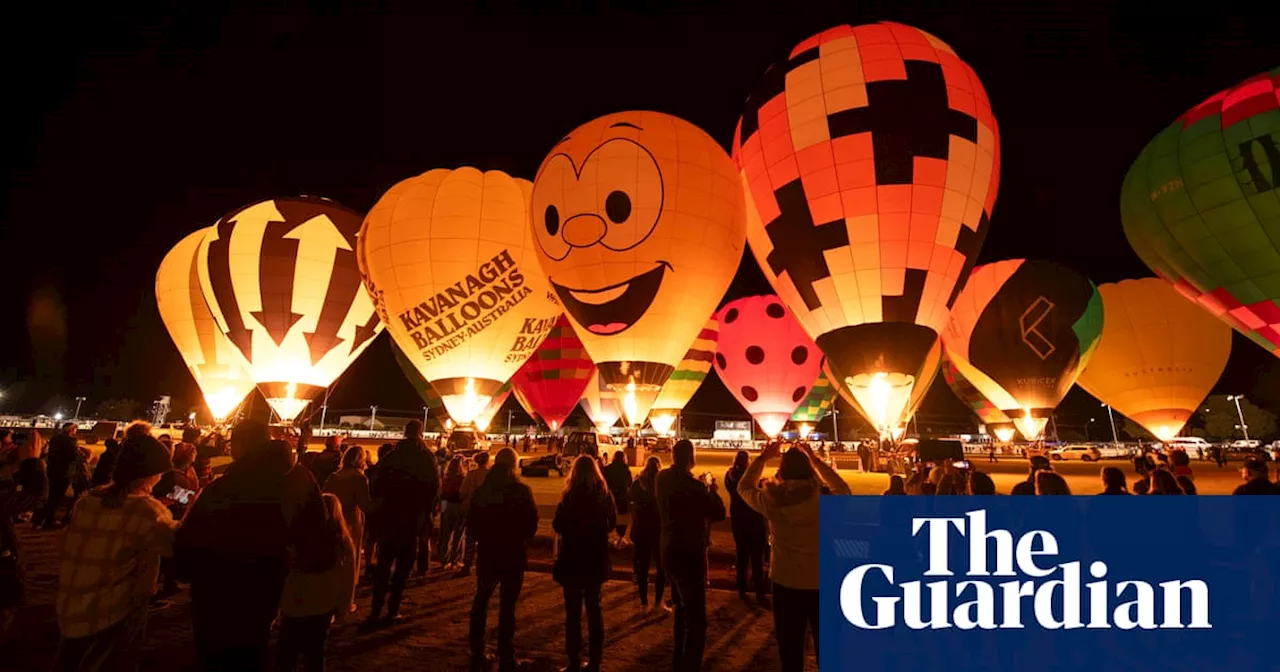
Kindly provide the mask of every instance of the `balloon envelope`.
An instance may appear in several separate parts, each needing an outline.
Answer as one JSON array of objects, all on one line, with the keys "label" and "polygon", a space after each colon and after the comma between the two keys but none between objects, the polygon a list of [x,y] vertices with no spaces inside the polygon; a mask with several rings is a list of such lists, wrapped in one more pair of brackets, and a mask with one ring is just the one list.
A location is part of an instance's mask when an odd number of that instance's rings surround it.
[{"label": "balloon envelope", "polygon": [[224,216],[204,237],[198,251],[198,270],[202,291],[219,328],[243,356],[247,371],[281,420],[291,422],[315,396],[332,383],[383,329],[368,295],[362,290],[355,252],[361,215],[325,198],[302,196],[258,202]]},{"label": "balloon envelope", "polygon": [[[927,351],[918,373],[913,379],[910,385],[894,388],[893,383],[901,380],[889,375],[876,375],[859,380],[843,374],[835,368],[830,359],[824,360],[823,369],[825,375],[832,381],[844,380],[846,384],[834,386],[841,398],[866,419],[885,418],[884,424],[877,426],[873,420],[873,427],[883,435],[891,435],[902,430],[920,408],[940,369],[944,358],[941,340],[935,338],[933,346]],[[894,397],[901,394],[906,400],[899,415],[893,415],[890,407],[895,405]],[[879,403],[880,407],[863,407],[864,403],[870,405]],[[881,390],[869,389],[877,385],[881,386]]]},{"label": "balloon envelope", "polygon": [[598,430],[607,433],[617,422],[622,416],[622,402],[618,393],[601,383],[598,371],[593,373],[587,385],[580,403],[588,417]]},{"label": "balloon envelope", "polygon": [[442,422],[448,416],[440,395],[421,374],[405,354],[392,342],[392,348],[396,361],[402,372],[423,401],[430,416]]},{"label": "balloon envelope", "polygon": [[1086,277],[1050,261],[1008,260],[976,267],[952,311],[951,320],[942,338],[949,359],[959,371],[983,396],[1010,418],[1029,441],[1038,437],[1051,414],[1084,369],[1097,344],[1103,325],[1103,304],[1095,286]]},{"label": "balloon envelope", "polygon": [[790,419],[796,423],[817,423],[828,415],[831,411],[837,394],[837,390],[824,371],[820,371],[818,379],[793,413]]},{"label": "balloon envelope", "polygon": [[745,233],[743,197],[731,159],[709,135],[692,125],[671,115],[645,111],[608,114],[569,132],[543,161],[534,183],[531,223],[542,267],[600,375],[603,384],[628,399],[624,409],[632,426],[642,422],[662,387],[726,291],[741,259]]},{"label": "balloon envelope", "polygon": [[1163,280],[1149,278],[1099,285],[1106,317],[1098,347],[1077,382],[1089,393],[1140,424],[1160,440],[1167,441],[1177,435],[1215,385],[1226,365],[1231,348],[1231,331],[1228,326],[1178,293]]},{"label": "balloon envelope", "polygon": [[1011,421],[1006,414],[985,398],[979,390],[966,380],[953,363],[948,359],[944,359],[941,372],[946,383],[953,393],[974,412],[982,423],[992,429],[1007,427],[1012,430],[1013,426]]},{"label": "balloon envelope", "polygon": [[720,328],[715,359],[717,373],[728,389],[758,423],[769,438],[776,438],[801,401],[808,395],[821,369],[822,359],[817,347],[778,298],[772,295],[746,297],[727,303],[716,315]]},{"label": "balloon envelope", "polygon": [[718,336],[718,323],[714,317],[708,321],[662,388],[649,413],[649,421],[654,430],[662,434],[669,434],[680,412],[696,392],[709,373],[715,353]]},{"label": "balloon envelope", "polygon": [[498,171],[482,172],[473,168],[438,169],[401,181],[385,193],[367,216],[362,233],[361,266],[366,286],[392,336],[427,380],[439,391],[454,421],[464,424],[472,422],[502,386],[538,347],[561,311],[534,258],[532,237],[527,224],[530,183]]},{"label": "balloon envelope", "polygon": [[580,341],[573,331],[567,319],[562,315],[538,349],[514,376],[513,383],[515,392],[522,397],[553,431],[559,429],[581,398],[594,371],[594,367]]},{"label": "balloon envelope", "polygon": [[924,363],[981,248],[996,196],[999,173],[999,132],[985,92],[974,71],[938,38],[912,27],[888,22],[854,27],[840,25],[797,44],[787,60],[774,65],[748,99],[734,138],[734,154],[748,198],[747,240],[767,279],[834,366],[854,383],[849,391],[862,400],[858,407],[876,427],[885,428],[902,417],[917,382],[924,384]]},{"label": "balloon envelope", "polygon": [[1157,135],[1144,149],[1127,174],[1122,191],[1121,213],[1126,235],[1143,262],[1184,294],[1272,353],[1280,356],[1280,251],[1278,227],[1280,213],[1280,67],[1247,80],[1202,102]]},{"label": "balloon envelope", "polygon": [[217,421],[226,418],[253,389],[254,385],[243,365],[243,358],[218,326],[202,293],[197,270],[197,250],[207,231],[202,229],[183,238],[163,259],[157,273],[155,289],[158,309],[165,327],[200,389],[211,414]]}]

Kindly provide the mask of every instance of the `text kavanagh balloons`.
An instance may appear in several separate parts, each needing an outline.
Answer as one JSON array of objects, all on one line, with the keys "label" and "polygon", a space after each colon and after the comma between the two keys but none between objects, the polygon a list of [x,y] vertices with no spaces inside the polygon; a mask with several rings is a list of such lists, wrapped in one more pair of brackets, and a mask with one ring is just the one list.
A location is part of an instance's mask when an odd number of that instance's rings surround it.
[{"label": "text kavanagh balloons", "polygon": [[200,389],[208,409],[215,420],[225,419],[255,387],[243,365],[243,358],[216,323],[201,290],[197,268],[197,250],[207,232],[206,228],[186,236],[165,256],[158,270],[155,289],[158,309],[163,322]]},{"label": "text kavanagh balloons", "polygon": [[527,225],[530,183],[498,171],[482,172],[473,168],[437,169],[399,182],[386,192],[370,212],[364,223],[360,260],[366,286],[394,340],[443,399],[452,419],[459,424],[471,424],[503,385],[540,345],[561,311],[533,255],[533,242]]},{"label": "text kavanagh balloons", "polygon": [[709,135],[681,119],[655,112],[622,112],[601,117],[570,132],[550,150],[535,178],[531,221],[541,265],[598,370],[603,384],[624,395],[624,411],[631,426],[643,422],[654,399],[722,297],[739,265],[744,243],[744,203],[731,159]]},{"label": "text kavanagh balloons", "polygon": [[1098,347],[1077,382],[1087,392],[1140,424],[1163,442],[1177,435],[1218,381],[1227,363],[1231,347],[1231,331],[1228,326],[1177,292],[1164,281],[1155,277],[1098,286],[1106,315]]},{"label": "text kavanagh balloons", "polygon": [[770,295],[747,297],[735,300],[722,307],[716,317],[720,330],[715,359],[717,372],[726,387],[751,415],[770,439],[776,438],[800,403],[808,394],[821,370],[822,358],[816,346],[777,297]]},{"label": "text kavanagh balloons", "polygon": [[837,370],[847,377],[844,387],[861,400],[860,409],[884,413],[867,419],[883,430],[901,421],[923,365],[980,250],[996,196],[999,173],[999,132],[985,92],[974,71],[945,44],[928,33],[899,23],[833,27],[798,44],[787,58],[772,67],[749,98],[735,134],[734,154],[748,198],[748,242],[767,278]]},{"label": "text kavanagh balloons", "polygon": [[1125,177],[1120,209],[1126,235],[1137,254],[1156,273],[1199,304],[1272,353],[1280,356],[1280,228],[1280,67],[1247,80],[1202,102],[1158,134],[1144,149]]},{"label": "text kavanagh balloons", "polygon": [[943,341],[949,361],[984,397],[1008,416],[1026,439],[1037,440],[1051,414],[1088,363],[1102,333],[1104,310],[1101,297],[1090,279],[1056,263],[1037,260],[1008,260],[976,267],[955,305]]},{"label": "text kavanagh balloons", "polygon": [[368,295],[362,290],[355,252],[360,215],[326,198],[305,196],[262,201],[224,216],[205,236],[197,253],[201,288],[220,329],[244,357],[249,374],[281,421],[291,422],[317,394],[330,385],[365,348],[382,328]]}]

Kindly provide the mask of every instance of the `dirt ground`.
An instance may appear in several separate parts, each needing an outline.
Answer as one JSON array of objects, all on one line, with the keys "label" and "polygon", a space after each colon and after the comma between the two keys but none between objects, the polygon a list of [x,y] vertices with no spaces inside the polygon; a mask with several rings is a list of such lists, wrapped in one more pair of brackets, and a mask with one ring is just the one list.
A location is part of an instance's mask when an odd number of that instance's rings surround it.
[{"label": "dirt ground", "polygon": [[[369,609],[369,586],[359,586],[357,601],[360,611],[353,615],[351,624],[335,628],[330,637],[328,669],[340,672],[381,668],[442,671],[467,670],[468,654],[466,635],[475,578],[453,578],[449,572],[434,570],[426,578],[411,580],[402,610],[403,620],[392,627],[361,633],[355,625]],[[50,666],[59,640],[53,605],[58,547],[62,532],[34,532],[20,525],[28,566],[29,606],[19,611],[8,641],[0,645],[0,670],[47,670]],[[606,583],[603,599],[606,627],[605,670],[647,672],[671,666],[672,617],[664,613],[641,612],[630,577],[629,553],[614,558],[616,580]],[[535,547],[517,612],[516,653],[530,672],[561,669],[565,665],[563,596],[559,587],[550,577],[549,512],[543,510],[539,542]],[[709,628],[704,670],[777,670],[772,612],[741,600],[734,590],[712,589],[708,595]],[[187,597],[182,593],[167,607],[150,612],[143,671],[172,671],[195,669]],[[731,571],[724,551],[713,554],[714,584],[723,587],[732,587]],[[497,595],[489,609],[489,651],[496,647]],[[732,548],[730,539],[715,539],[721,549]],[[808,669],[818,669],[811,658]]]}]

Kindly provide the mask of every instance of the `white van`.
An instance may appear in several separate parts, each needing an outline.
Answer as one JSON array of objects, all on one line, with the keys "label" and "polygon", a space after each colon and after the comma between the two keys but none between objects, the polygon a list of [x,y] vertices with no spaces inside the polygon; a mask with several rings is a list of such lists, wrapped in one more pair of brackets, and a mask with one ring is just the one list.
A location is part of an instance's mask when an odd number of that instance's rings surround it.
[{"label": "white van", "polygon": [[1201,437],[1176,437],[1164,443],[1167,450],[1173,450],[1177,449],[1184,450],[1189,458],[1194,459],[1206,459],[1211,448],[1211,444]]}]

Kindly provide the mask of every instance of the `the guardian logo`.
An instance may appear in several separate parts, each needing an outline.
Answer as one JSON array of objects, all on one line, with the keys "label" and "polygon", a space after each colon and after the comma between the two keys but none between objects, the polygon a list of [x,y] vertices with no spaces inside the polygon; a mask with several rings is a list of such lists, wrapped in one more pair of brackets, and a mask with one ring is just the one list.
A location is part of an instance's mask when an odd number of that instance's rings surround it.
[{"label": "the guardian logo", "polygon": [[[914,580],[896,584],[894,566],[868,563],[849,571],[841,583],[839,599],[844,618],[856,628],[870,630],[889,629],[902,624],[913,630],[953,628],[968,630],[1022,629],[1030,625],[1048,629],[1209,629],[1209,587],[1205,581],[1194,579],[1161,582],[1156,586],[1141,580],[1107,581],[1107,564],[1097,559],[1086,568],[1093,581],[1083,582],[1081,561],[1058,562],[1058,541],[1051,532],[1034,529],[1016,539],[1008,529],[987,530],[986,510],[976,510],[959,517],[913,517],[911,535],[927,534],[928,568],[924,577],[948,577],[930,581]],[[960,574],[966,580],[957,580],[949,558],[953,531],[968,542],[968,571]]]}]

